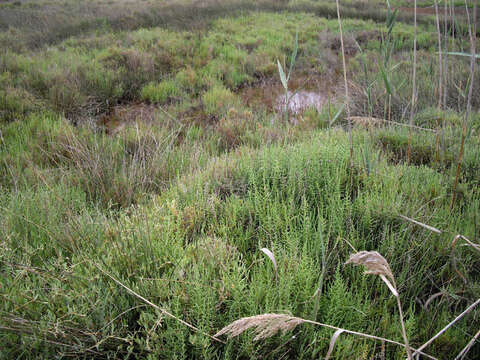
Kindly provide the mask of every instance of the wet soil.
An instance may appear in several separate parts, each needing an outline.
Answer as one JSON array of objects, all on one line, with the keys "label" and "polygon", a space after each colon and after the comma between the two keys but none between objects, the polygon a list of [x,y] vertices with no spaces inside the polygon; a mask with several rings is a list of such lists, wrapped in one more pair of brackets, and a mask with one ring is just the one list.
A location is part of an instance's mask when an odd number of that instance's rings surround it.
[{"label": "wet soil", "polygon": [[[290,78],[288,95],[289,99],[288,109],[291,114],[299,114],[309,108],[315,108],[319,112],[328,101],[329,97],[332,98],[335,96],[335,88],[331,81],[317,77],[311,78],[307,77]],[[285,91],[282,85],[279,81],[271,79],[262,83],[246,87],[240,90],[239,94],[247,106],[252,107],[260,107],[270,112],[283,112],[285,107]]]},{"label": "wet soil", "polygon": [[[303,111],[308,108],[314,108],[320,112],[324,104],[328,101],[328,97],[323,94],[319,92],[301,90],[297,92],[288,92],[288,109],[292,114],[297,114]],[[285,106],[285,96],[281,95],[277,100],[277,110],[282,111]]]},{"label": "wet soil", "polygon": [[[323,106],[336,97],[336,84],[332,81],[317,75],[313,76],[301,76],[290,79],[289,84],[289,94],[288,110],[294,121],[296,115],[300,115],[309,108],[313,108],[320,112]],[[134,125],[139,122],[149,124],[153,124],[159,115],[165,115],[161,108],[153,104],[141,103],[131,103],[133,104],[118,105],[108,114],[103,115],[97,119],[96,127],[111,135],[115,135],[127,127]],[[237,94],[246,106],[255,109],[263,109],[271,113],[283,113],[285,108],[285,91],[279,80],[270,78],[237,90]],[[194,122],[198,122],[204,125],[212,122],[204,112],[202,105],[197,105],[178,115],[179,118]]]}]

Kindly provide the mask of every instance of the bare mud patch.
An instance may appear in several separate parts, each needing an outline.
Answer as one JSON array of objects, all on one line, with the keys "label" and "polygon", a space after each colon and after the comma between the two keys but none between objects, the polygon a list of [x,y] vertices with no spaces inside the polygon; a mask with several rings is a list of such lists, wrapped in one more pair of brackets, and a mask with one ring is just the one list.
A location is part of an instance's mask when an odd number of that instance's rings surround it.
[{"label": "bare mud patch", "polygon": [[[320,112],[330,99],[335,98],[335,87],[330,81],[319,78],[315,79],[296,78],[290,80],[289,86],[291,89],[288,93],[288,112],[294,116],[302,114],[307,109],[314,109]],[[270,112],[283,113],[285,109],[286,98],[284,89],[280,82],[271,80],[255,86],[244,87],[239,93],[244,103],[250,107],[262,107]]]},{"label": "bare mud patch", "polygon": [[[297,115],[309,108],[313,108],[320,112],[322,108],[328,101],[328,96],[319,92],[311,91],[301,90],[296,92],[288,92],[288,111],[292,114]],[[286,100],[285,95],[279,95],[276,102],[276,110],[280,112],[284,111],[285,107]]]}]

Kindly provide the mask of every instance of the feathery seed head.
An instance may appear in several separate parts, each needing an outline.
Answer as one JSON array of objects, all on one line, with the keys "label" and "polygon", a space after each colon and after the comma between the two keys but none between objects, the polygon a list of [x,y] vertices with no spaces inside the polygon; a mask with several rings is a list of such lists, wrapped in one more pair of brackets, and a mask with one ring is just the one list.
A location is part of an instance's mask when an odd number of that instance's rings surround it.
[{"label": "feathery seed head", "polygon": [[271,337],[280,331],[285,332],[293,329],[298,325],[304,322],[303,319],[282,314],[265,314],[249,317],[245,317],[235,321],[222,329],[214,336],[217,337],[226,334],[231,337],[235,337],[241,334],[250,328],[254,328],[256,335],[254,339],[255,341]]},{"label": "feathery seed head", "polygon": [[[380,254],[376,251],[361,251],[351,255],[349,259],[346,264],[362,265],[366,267],[366,274],[370,274],[379,275],[388,287],[394,296],[398,297],[398,293],[396,289],[394,276],[386,259]],[[390,280],[386,279],[389,278]]]}]

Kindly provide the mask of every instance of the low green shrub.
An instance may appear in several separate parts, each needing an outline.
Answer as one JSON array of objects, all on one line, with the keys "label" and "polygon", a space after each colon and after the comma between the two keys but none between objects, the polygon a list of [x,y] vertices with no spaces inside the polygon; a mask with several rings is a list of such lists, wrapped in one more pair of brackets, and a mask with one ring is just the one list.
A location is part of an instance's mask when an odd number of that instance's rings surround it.
[{"label": "low green shrub", "polygon": [[23,89],[11,88],[7,88],[4,90],[0,90],[0,121],[8,121],[21,120],[28,114],[41,108],[41,102],[37,100],[34,96]]},{"label": "low green shrub", "polygon": [[195,70],[189,66],[184,69],[180,71],[176,74],[175,81],[179,84],[183,91],[191,93],[196,93],[201,85],[201,81],[199,76]]},{"label": "low green shrub", "polygon": [[[409,134],[405,132],[403,134],[387,131],[381,131],[374,135],[378,143],[381,147],[388,155],[391,161],[395,163],[407,162],[407,155],[409,138]],[[430,137],[422,136],[416,136],[412,139],[411,154],[410,162],[416,165],[429,165],[435,162],[435,153],[436,151],[434,141],[434,135]]]},{"label": "low green shrub", "polygon": [[323,129],[328,127],[331,120],[335,115],[333,106],[329,111],[328,105],[321,111],[314,107],[310,107],[305,110],[298,121],[298,126],[303,129],[307,130],[308,129],[312,130],[315,129]]},{"label": "low green shrub", "polygon": [[203,104],[206,114],[213,117],[220,118],[226,114],[227,110],[235,105],[238,101],[236,97],[230,90],[225,87],[221,85],[215,85],[211,88],[202,95],[202,100]]},{"label": "low green shrub", "polygon": [[154,103],[164,103],[177,97],[181,96],[181,91],[177,84],[174,80],[165,80],[158,83],[150,83],[143,87],[141,94],[141,99]]}]

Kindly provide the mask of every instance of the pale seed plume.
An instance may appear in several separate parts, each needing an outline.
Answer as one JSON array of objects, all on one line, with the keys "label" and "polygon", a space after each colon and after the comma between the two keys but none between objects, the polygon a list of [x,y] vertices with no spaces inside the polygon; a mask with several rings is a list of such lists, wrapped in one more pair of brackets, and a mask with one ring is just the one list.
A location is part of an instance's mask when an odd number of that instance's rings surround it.
[{"label": "pale seed plume", "polygon": [[[382,255],[375,251],[361,251],[351,255],[349,259],[346,263],[347,264],[364,265],[367,269],[366,274],[379,275],[389,288],[392,293],[398,298],[398,293],[395,287],[395,282],[393,274],[386,259]],[[386,279],[389,278],[390,280]]]},{"label": "pale seed plume", "polygon": [[256,341],[271,337],[281,331],[283,333],[294,329],[296,326],[305,322],[303,319],[283,314],[265,314],[248,317],[245,317],[235,321],[222,329],[213,337],[218,337],[225,334],[231,337],[236,337],[249,329],[254,328],[256,335],[254,339]]},{"label": "pale seed plume", "polygon": [[349,264],[364,265],[367,269],[366,274],[382,275],[386,276],[393,280],[394,278],[393,274],[390,268],[388,263],[384,257],[376,251],[361,251],[351,255],[349,259],[345,264]]}]

